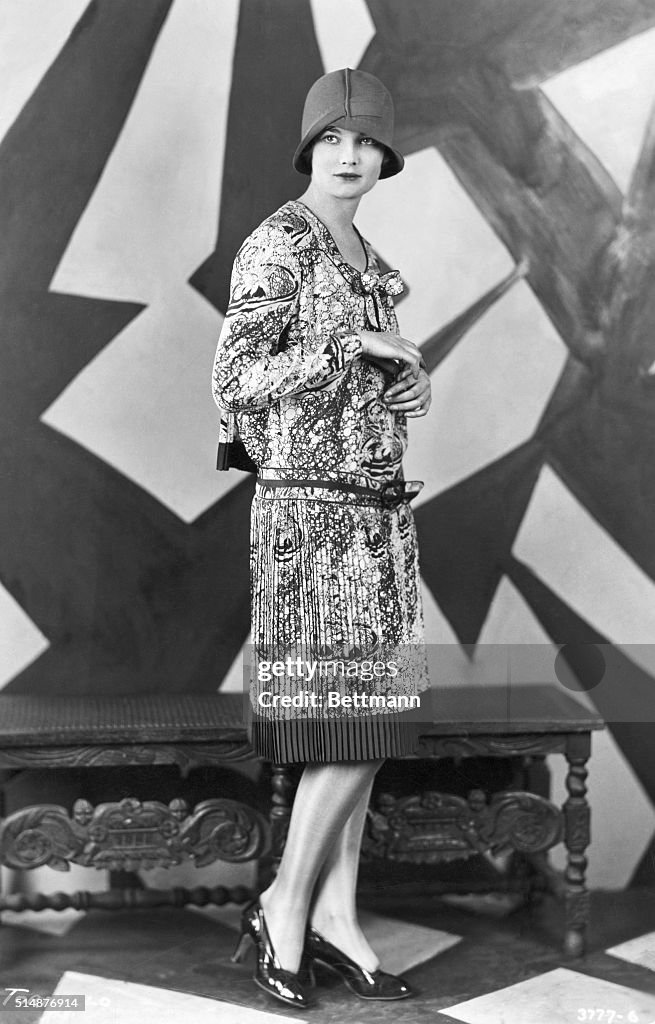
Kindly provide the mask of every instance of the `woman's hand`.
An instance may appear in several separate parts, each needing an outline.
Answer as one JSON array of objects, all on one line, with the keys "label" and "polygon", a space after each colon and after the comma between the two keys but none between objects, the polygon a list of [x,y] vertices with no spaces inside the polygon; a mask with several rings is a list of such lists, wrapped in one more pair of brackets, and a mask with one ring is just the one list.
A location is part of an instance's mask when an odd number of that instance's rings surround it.
[{"label": "woman's hand", "polygon": [[389,331],[380,332],[361,330],[357,332],[361,338],[362,344],[362,354],[377,361],[386,360],[392,360],[405,364],[407,370],[416,380],[419,376],[421,357],[420,351],[415,344]]},{"label": "woman's hand", "polygon": [[410,368],[406,367],[401,370],[393,384],[388,388],[383,397],[384,402],[390,410],[403,412],[409,417],[417,417],[426,415],[431,405],[431,384],[429,375],[423,367],[419,367],[419,377],[415,378]]}]

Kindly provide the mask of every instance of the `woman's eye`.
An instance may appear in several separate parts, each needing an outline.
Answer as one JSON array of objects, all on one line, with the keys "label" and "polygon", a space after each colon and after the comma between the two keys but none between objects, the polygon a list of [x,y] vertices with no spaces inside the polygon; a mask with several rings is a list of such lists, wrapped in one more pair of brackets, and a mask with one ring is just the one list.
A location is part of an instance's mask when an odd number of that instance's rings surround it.
[{"label": "woman's eye", "polygon": [[321,136],[321,141],[327,141],[329,142],[338,141],[338,139],[336,135],[331,133],[328,133]]},{"label": "woman's eye", "polygon": [[360,140],[363,145],[371,146],[377,146],[378,144],[376,140],[372,138],[364,137]]}]

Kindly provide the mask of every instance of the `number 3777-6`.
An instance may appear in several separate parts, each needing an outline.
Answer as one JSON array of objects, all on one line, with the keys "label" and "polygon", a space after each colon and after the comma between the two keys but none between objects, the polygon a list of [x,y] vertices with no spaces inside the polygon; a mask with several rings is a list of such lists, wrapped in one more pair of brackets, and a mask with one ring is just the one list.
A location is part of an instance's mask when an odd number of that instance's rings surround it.
[{"label": "number 3777-6", "polygon": [[647,1021],[643,1020],[636,1011],[632,1010],[628,1012],[620,1012],[616,1010],[607,1008],[578,1008],[576,1020],[585,1024],[655,1024],[655,1019]]}]

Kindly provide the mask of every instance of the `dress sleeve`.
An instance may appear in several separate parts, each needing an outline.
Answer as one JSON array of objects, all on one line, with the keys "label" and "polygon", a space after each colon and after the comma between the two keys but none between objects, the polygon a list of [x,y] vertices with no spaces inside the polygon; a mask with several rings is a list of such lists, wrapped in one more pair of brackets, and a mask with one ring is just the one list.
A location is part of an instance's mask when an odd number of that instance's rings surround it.
[{"label": "dress sleeve", "polygon": [[273,228],[266,231],[261,229],[248,239],[237,255],[232,272],[230,302],[218,342],[213,373],[213,398],[224,411],[235,412],[268,406],[283,397],[311,388],[319,388],[340,375],[361,351],[361,340],[357,334],[345,326],[320,339],[307,324],[307,331],[288,331],[298,311],[302,274],[299,258],[283,230]]}]

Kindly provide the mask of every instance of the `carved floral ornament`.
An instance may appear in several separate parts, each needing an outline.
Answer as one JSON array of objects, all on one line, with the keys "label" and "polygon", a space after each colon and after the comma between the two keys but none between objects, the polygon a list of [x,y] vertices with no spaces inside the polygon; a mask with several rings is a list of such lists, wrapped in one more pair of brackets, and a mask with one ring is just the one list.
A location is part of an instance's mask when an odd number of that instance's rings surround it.
[{"label": "carved floral ornament", "polygon": [[563,816],[556,806],[544,798],[527,792],[505,792],[493,795],[488,803],[482,790],[472,790],[467,799],[432,791],[399,799],[385,793],[379,796],[376,809],[370,811],[364,849],[365,855],[401,861],[432,862],[461,858],[489,852],[515,851],[528,854],[539,853],[551,848],[562,838]]},{"label": "carved floral ornament", "polygon": [[201,867],[220,859],[236,863],[259,859],[267,850],[270,842],[268,822],[256,811],[234,800],[216,799],[202,801],[190,814],[185,800],[175,799],[168,804],[127,798],[119,802],[101,804],[94,808],[85,800],[76,801],[71,818],[64,807],[53,805],[39,805],[20,810],[5,820],[0,831],[0,863],[16,869],[27,869],[47,865],[58,870],[69,870],[70,863],[110,870],[133,870],[157,866],[171,866],[189,858]]}]

